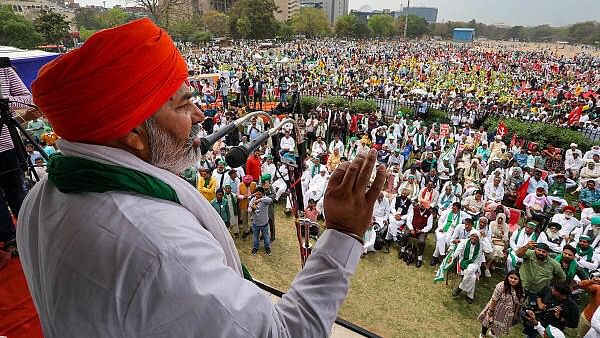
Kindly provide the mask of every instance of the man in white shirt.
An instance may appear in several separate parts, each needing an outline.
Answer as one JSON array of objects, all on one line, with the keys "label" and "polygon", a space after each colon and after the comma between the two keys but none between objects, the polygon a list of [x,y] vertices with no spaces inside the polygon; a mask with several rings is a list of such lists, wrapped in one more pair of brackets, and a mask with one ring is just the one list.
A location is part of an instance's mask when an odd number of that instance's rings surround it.
[{"label": "man in white shirt", "polygon": [[273,162],[273,157],[269,154],[268,153],[265,157],[265,161],[261,166],[261,175],[268,174],[273,178],[275,177],[276,170],[276,166]]},{"label": "man in white shirt", "polygon": [[317,157],[327,151],[327,147],[325,143],[319,135],[313,143],[311,149],[311,156],[313,157]]},{"label": "man in white shirt", "polygon": [[288,152],[293,152],[295,149],[295,143],[294,139],[290,136],[290,132],[286,131],[280,142],[280,151],[282,155]]},{"label": "man in white shirt", "polygon": [[[384,183],[385,171],[380,167],[371,187],[367,189],[376,160],[376,151],[360,154],[354,162],[341,164],[332,175],[332,182],[325,201],[328,229],[320,237],[303,269],[293,281],[289,292],[277,303],[251,282],[243,279],[243,270],[232,238],[219,215],[197,190],[176,174],[197,161],[200,155],[196,126],[204,119],[202,112],[191,102],[191,93],[184,82],[188,77],[187,66],[167,34],[146,18],[94,34],[84,48],[75,49],[42,68],[32,86],[34,100],[60,135],[59,146],[65,155],[53,156],[48,178],[35,185],[23,204],[17,229],[20,259],[45,337],[183,337],[196,336],[219,337],[328,337],[338,311],[348,293],[350,276],[354,273],[362,252],[362,238],[371,221],[373,204]],[[101,53],[103,62],[94,62]],[[94,128],[81,128],[91,122]],[[76,99],[67,102],[63,95]],[[88,178],[95,169],[94,181]]]},{"label": "man in white shirt", "polygon": [[559,232],[560,236],[568,240],[569,237],[574,230],[582,226],[582,223],[578,219],[573,216],[576,211],[574,207],[569,205],[564,208],[562,213],[557,213],[552,217],[551,222],[557,223],[561,225],[561,228]]},{"label": "man in white shirt", "polygon": [[447,210],[440,215],[435,233],[436,239],[436,246],[429,266],[434,266],[440,262],[446,254],[446,249],[451,243],[451,239],[455,229],[458,225],[462,223],[465,219],[470,218],[468,214],[462,211],[460,202],[452,203],[452,207]]},{"label": "man in white shirt", "polygon": [[492,184],[486,184],[484,188],[485,194],[485,199],[489,201],[500,203],[503,199],[504,195],[504,188],[502,184],[501,183],[501,178],[499,177],[494,177],[492,182],[490,183]]},{"label": "man in white shirt", "polygon": [[343,143],[340,139],[340,137],[338,134],[334,135],[334,139],[330,142],[328,150],[331,155],[336,148],[338,149],[340,154],[344,154],[344,148],[345,148]]}]

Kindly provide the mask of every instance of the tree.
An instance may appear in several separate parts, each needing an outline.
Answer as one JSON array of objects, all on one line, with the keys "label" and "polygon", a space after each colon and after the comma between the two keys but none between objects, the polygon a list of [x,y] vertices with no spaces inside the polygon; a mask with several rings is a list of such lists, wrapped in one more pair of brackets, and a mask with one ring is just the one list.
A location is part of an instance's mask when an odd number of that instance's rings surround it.
[{"label": "tree", "polygon": [[101,13],[98,9],[85,7],[83,8],[79,8],[75,11],[75,15],[73,20],[77,28],[81,29],[82,28],[92,29],[95,30],[103,28],[99,20],[99,17]]},{"label": "tree", "polygon": [[598,35],[598,30],[596,22],[583,22],[581,23],[577,23],[569,27],[568,32],[568,37],[573,40],[580,43],[585,43],[592,44],[595,42]]},{"label": "tree", "polygon": [[62,40],[69,37],[69,23],[66,21],[64,16],[51,10],[42,9],[40,13],[33,23],[36,31],[42,36],[46,44],[62,44]]},{"label": "tree", "polygon": [[209,32],[201,31],[194,33],[194,35],[192,37],[191,42],[195,43],[196,44],[205,44],[211,41],[213,37],[212,36]]},{"label": "tree", "polygon": [[122,9],[117,7],[113,7],[112,9],[103,12],[98,16],[98,20],[102,27],[100,28],[109,28],[124,24],[129,21],[128,14]]},{"label": "tree", "polygon": [[394,30],[394,20],[392,16],[384,14],[374,14],[368,21],[368,26],[372,31],[374,36],[381,37],[388,37],[394,35],[395,31]]},{"label": "tree", "polygon": [[171,20],[177,10],[182,8],[184,4],[184,0],[132,0],[133,4],[134,4],[145,9],[151,19],[159,25],[163,26],[168,28]]},{"label": "tree", "polygon": [[274,16],[274,12],[278,9],[273,0],[241,0],[236,2],[229,12],[229,32],[234,37],[240,37],[258,39],[270,38],[276,35],[278,31],[279,25]]},{"label": "tree", "polygon": [[321,9],[315,8],[303,7],[293,15],[291,19],[291,25],[292,29],[295,34],[303,34],[309,37],[322,37],[330,34],[330,26],[325,12]]},{"label": "tree", "polygon": [[290,39],[292,38],[294,33],[290,23],[288,22],[282,22],[280,23],[279,32],[279,37],[282,38],[286,39]]},{"label": "tree", "polygon": [[0,5],[0,45],[14,46],[20,48],[35,48],[41,41],[41,35],[35,31],[34,25],[24,17],[15,13],[11,7],[7,5]]},{"label": "tree", "polygon": [[423,18],[418,16],[412,15],[407,16],[402,16],[396,20],[396,29],[399,35],[403,36],[405,24],[405,21],[408,20],[407,33],[407,37],[412,38],[417,38],[422,36],[428,33],[429,25],[427,21]]},{"label": "tree", "polygon": [[350,37],[365,38],[370,36],[372,32],[368,25],[366,21],[359,18],[352,14],[347,15],[343,15],[338,17],[335,24],[335,34],[339,37]]},{"label": "tree", "polygon": [[507,39],[512,39],[520,41],[526,41],[527,39],[525,28],[522,26],[513,26],[507,31],[506,36]]},{"label": "tree", "polygon": [[80,27],[82,28],[79,28],[79,38],[81,41],[85,41],[92,35],[97,31],[95,30],[89,30],[84,27]]},{"label": "tree", "polygon": [[339,37],[351,37],[355,34],[358,23],[358,19],[355,15],[351,14],[345,14],[347,15],[342,15],[338,17],[336,21],[334,26],[334,30],[335,34]]},{"label": "tree", "polygon": [[227,25],[223,23],[227,23],[230,17],[226,14],[218,11],[208,11],[202,15],[201,20],[201,25],[204,30],[209,32],[213,35],[219,37],[227,35]]},{"label": "tree", "polygon": [[250,36],[252,32],[252,26],[249,18],[245,16],[241,16],[237,21],[236,24],[236,28],[235,28],[238,33],[238,36],[242,38],[250,38]]}]

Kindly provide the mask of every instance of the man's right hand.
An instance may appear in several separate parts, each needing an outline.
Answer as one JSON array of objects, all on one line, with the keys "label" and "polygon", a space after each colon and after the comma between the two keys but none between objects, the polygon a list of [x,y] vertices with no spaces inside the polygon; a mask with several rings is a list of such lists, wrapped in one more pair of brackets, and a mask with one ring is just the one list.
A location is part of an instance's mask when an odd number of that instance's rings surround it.
[{"label": "man's right hand", "polygon": [[368,190],[369,182],[376,160],[376,151],[372,149],[368,152],[362,152],[351,162],[344,162],[337,167],[332,174],[324,195],[324,213],[327,218],[327,228],[354,234],[362,238],[365,232],[372,222],[373,209],[375,201],[382,189],[386,176],[385,166],[381,165],[377,169],[377,173],[373,182]]},{"label": "man's right hand", "polygon": [[530,249],[535,249],[537,243],[534,241],[530,241],[527,243],[527,247]]}]

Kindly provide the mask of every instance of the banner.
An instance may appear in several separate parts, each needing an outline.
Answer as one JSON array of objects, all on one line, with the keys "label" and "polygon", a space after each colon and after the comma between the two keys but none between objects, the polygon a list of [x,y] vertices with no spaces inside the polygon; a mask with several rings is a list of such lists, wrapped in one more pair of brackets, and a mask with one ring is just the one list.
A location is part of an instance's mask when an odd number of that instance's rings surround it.
[{"label": "banner", "polygon": [[448,137],[449,133],[449,124],[441,124],[440,127],[440,136],[441,138],[445,138]]},{"label": "banner", "polygon": [[497,131],[497,135],[503,137],[508,134],[508,130],[504,122],[504,121],[501,120],[498,125]]}]

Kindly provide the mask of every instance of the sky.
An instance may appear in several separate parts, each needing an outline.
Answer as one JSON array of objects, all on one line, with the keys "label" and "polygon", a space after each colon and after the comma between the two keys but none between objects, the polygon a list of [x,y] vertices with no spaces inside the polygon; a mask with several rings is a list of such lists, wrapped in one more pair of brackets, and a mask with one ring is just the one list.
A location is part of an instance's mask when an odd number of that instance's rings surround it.
[{"label": "sky", "polygon": [[[438,17],[438,22],[457,21],[469,21],[473,19],[488,24],[499,24],[531,26],[546,24],[554,26],[561,26],[583,21],[595,20],[600,21],[600,0],[411,0],[411,6],[420,6],[435,7],[439,8]],[[374,9],[400,9],[402,5],[406,6],[407,0],[349,0],[349,9],[358,9],[366,4]],[[117,4],[124,6],[132,6],[133,0],[106,0],[106,6],[111,7]],[[75,0],[83,5],[93,4],[102,6],[102,0]]]},{"label": "sky", "polygon": [[[411,7],[417,6],[438,7],[438,22],[457,21],[470,21],[471,19],[488,24],[499,24],[531,26],[546,24],[553,26],[561,26],[583,21],[600,21],[600,0],[411,0]],[[374,9],[400,9],[402,5],[406,6],[407,0],[349,0],[349,9],[358,9],[366,4]]]}]

